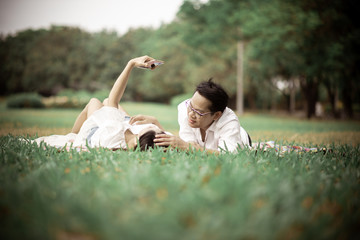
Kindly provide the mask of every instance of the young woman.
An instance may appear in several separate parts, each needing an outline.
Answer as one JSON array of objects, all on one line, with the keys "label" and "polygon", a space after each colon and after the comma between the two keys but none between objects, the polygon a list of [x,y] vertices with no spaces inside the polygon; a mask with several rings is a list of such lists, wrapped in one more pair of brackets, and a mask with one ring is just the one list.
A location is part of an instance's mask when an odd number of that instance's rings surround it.
[{"label": "young woman", "polygon": [[[115,82],[109,94],[108,98],[102,102],[95,98],[92,98],[77,118],[72,129],[72,133],[65,136],[65,143],[71,142],[74,147],[86,146],[93,147],[103,147],[113,149],[135,149],[139,141],[141,151],[154,147],[154,139],[156,134],[164,133],[164,130],[156,118],[146,116],[153,121],[147,121],[147,124],[143,124],[132,121],[130,125],[130,117],[126,112],[119,104],[124,92],[131,72],[134,67],[151,68],[156,68],[151,64],[155,59],[148,56],[135,58],[130,60],[123,71]],[[39,142],[43,141],[51,145],[52,139],[40,138],[34,141]],[[58,143],[62,141],[61,138],[53,138],[57,144],[52,145],[59,145]]]}]

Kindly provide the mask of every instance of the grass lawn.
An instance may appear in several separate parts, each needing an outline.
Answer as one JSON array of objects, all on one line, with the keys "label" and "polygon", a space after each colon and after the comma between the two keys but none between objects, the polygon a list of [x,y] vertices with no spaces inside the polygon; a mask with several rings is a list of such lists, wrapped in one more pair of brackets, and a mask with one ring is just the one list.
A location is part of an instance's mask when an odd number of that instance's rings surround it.
[{"label": "grass lawn", "polygon": [[[360,121],[311,120],[299,119],[286,116],[276,116],[265,114],[257,114],[248,113],[240,117],[241,125],[249,132],[254,142],[261,141],[274,140],[284,142],[311,145],[315,145],[320,144],[324,145],[339,144],[349,144],[355,146],[360,144]],[[73,124],[77,116],[80,112],[80,109],[67,109],[15,110],[10,110],[6,108],[4,103],[0,103],[0,135],[5,135],[9,134],[16,135],[44,136],[54,134],[65,134],[70,132]],[[156,116],[167,131],[178,134],[177,111],[176,107],[167,105],[150,103],[143,104],[127,102],[122,105],[128,112],[131,115],[143,114]]]},{"label": "grass lawn", "polygon": [[[330,153],[287,153],[281,156],[273,150],[257,151],[243,150],[236,154],[206,155],[200,152],[192,153],[169,151],[138,152],[112,151],[101,149],[88,152],[62,151],[46,146],[39,147],[27,141],[21,141],[16,135],[31,135],[65,134],[70,130],[79,110],[7,110],[1,107],[0,115],[0,239],[355,239],[360,237],[360,186],[360,170],[359,123],[351,121],[309,121],[266,115],[245,114],[241,119],[241,123],[252,136],[254,141],[275,140],[296,144],[329,146],[334,150]],[[125,107],[131,115],[140,113],[157,116],[166,129],[177,133],[176,108],[162,105],[126,103]]]}]

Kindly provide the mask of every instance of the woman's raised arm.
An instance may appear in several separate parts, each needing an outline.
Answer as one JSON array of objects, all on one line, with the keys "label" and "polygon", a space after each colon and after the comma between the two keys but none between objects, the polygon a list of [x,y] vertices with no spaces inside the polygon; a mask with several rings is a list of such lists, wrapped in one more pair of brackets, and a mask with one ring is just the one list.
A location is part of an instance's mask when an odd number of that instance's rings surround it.
[{"label": "woman's raised arm", "polygon": [[116,107],[117,108],[125,90],[128,80],[128,79],[133,68],[134,67],[148,67],[148,62],[155,59],[148,56],[144,56],[136,58],[130,60],[127,64],[125,68],[115,82],[109,94],[108,101],[108,106]]}]

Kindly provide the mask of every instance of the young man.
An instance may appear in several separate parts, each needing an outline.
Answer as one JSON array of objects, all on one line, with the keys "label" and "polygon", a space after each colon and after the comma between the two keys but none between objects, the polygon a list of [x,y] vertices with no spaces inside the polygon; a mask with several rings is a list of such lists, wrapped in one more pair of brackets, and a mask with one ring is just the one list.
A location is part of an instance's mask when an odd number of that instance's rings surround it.
[{"label": "young man", "polygon": [[[179,104],[178,109],[178,121],[180,126],[179,137],[162,134],[156,135],[154,142],[159,146],[170,146],[185,150],[191,149],[204,150],[210,153],[218,153],[223,150],[233,152],[237,150],[238,146],[251,146],[251,139],[244,129],[241,127],[237,116],[231,109],[227,107],[228,101],[228,95],[220,85],[213,83],[210,78],[210,81],[200,83],[197,87],[193,97]],[[151,122],[151,118],[147,118],[147,116],[139,116],[135,119],[147,123]],[[153,118],[154,122],[157,119]]]}]

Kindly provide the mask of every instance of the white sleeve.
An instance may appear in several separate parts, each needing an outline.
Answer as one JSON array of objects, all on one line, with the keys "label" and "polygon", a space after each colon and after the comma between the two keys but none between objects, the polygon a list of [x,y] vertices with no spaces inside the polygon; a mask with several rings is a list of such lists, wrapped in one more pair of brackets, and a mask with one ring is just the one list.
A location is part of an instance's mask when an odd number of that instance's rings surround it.
[{"label": "white sleeve", "polygon": [[221,149],[225,150],[227,149],[228,151],[233,152],[237,150],[239,146],[242,148],[245,146],[250,146],[249,137],[247,132],[236,122],[232,122],[228,124],[221,130],[219,141],[219,152]]},{"label": "white sleeve", "polygon": [[186,106],[184,101],[178,105],[178,122],[180,127],[179,131],[179,135],[182,140],[186,142],[197,142],[196,137],[193,130],[188,124],[188,119]]},{"label": "white sleeve", "polygon": [[240,125],[238,121],[231,121],[222,128],[220,130],[218,134],[219,134],[218,150],[220,151],[223,150],[227,150],[231,152],[233,152],[237,150],[238,144],[242,145],[240,130],[241,129]]},{"label": "white sleeve", "polygon": [[240,134],[242,145],[246,146],[250,146],[251,148],[250,143],[249,136],[245,129],[241,127],[240,128]]}]

